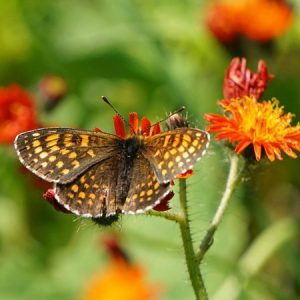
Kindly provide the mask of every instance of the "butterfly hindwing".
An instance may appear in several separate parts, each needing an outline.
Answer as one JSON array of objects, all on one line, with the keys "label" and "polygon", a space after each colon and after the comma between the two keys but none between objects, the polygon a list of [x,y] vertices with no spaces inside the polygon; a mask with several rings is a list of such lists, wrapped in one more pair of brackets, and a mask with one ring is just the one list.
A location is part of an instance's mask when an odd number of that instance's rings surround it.
[{"label": "butterfly hindwing", "polygon": [[42,128],[23,133],[17,136],[15,140],[15,147],[21,162],[31,171],[41,178],[50,182],[54,182],[65,183],[70,182],[92,165],[115,154],[119,149],[121,139],[117,136],[101,132],[97,133],[92,131],[71,129],[67,128]]},{"label": "butterfly hindwing", "polygon": [[170,190],[170,183],[159,183],[155,174],[149,161],[144,156],[140,154],[134,161],[132,171],[130,185],[127,197],[123,206],[122,207],[122,213],[131,213],[142,212],[148,210],[152,208],[156,205],[167,195]]},{"label": "butterfly hindwing", "polygon": [[154,206],[170,191],[170,183],[164,183],[162,184],[158,182],[149,162],[146,158],[139,156],[134,159],[132,168],[128,172],[128,178],[129,182],[128,191],[126,191],[126,197],[121,197],[122,193],[121,189],[125,186],[122,182],[117,182],[120,172],[119,168],[122,164],[123,157],[118,155],[109,158],[94,165],[70,183],[64,184],[55,184],[55,193],[57,201],[73,213],[87,217],[96,217],[112,215],[118,213],[136,213],[151,209]]},{"label": "butterfly hindwing", "polygon": [[69,210],[76,214],[88,217],[98,217],[104,215],[108,216],[116,213],[117,209],[117,203],[116,199],[117,191],[117,181],[118,173],[119,157],[117,154],[116,156],[106,159],[92,166],[85,172],[79,176],[72,182],[65,184],[55,184],[55,193],[57,201]]},{"label": "butterfly hindwing", "polygon": [[151,163],[157,177],[160,182],[168,182],[177,176],[193,168],[196,162],[204,155],[209,143],[209,134],[206,132],[198,129],[186,128],[178,128],[173,130],[145,138],[144,145],[144,154]]}]

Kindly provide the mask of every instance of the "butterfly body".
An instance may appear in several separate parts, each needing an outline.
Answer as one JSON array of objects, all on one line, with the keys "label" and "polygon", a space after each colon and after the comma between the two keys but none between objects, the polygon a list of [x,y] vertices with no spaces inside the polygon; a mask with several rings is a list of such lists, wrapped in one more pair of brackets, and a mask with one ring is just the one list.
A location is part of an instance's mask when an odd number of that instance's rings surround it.
[{"label": "butterfly body", "polygon": [[76,214],[87,217],[109,216],[120,213],[139,213],[151,209],[161,201],[170,191],[170,182],[178,175],[192,168],[198,159],[202,157],[208,145],[209,136],[205,131],[189,128],[179,128],[152,136],[145,136],[138,134],[123,138],[116,135],[100,132],[67,128],[43,128],[22,133],[16,137],[15,147],[20,160],[30,171],[45,180],[54,183],[55,197],[65,208]]},{"label": "butterfly body", "polygon": [[119,155],[119,159],[117,159],[119,165],[116,183],[117,188],[116,193],[116,201],[117,207],[122,207],[127,197],[130,186],[132,179],[133,166],[136,159],[141,159],[142,155],[141,152],[142,144],[142,140],[140,135],[136,135],[132,137],[126,138],[122,144],[122,149]]}]

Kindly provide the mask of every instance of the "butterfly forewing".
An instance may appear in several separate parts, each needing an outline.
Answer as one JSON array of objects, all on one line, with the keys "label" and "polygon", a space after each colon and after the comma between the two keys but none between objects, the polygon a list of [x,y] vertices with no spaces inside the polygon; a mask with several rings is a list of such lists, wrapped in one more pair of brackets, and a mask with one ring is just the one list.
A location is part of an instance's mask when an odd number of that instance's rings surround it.
[{"label": "butterfly forewing", "polygon": [[50,182],[54,182],[65,183],[70,182],[92,165],[107,158],[112,156],[119,151],[121,139],[113,135],[101,132],[97,133],[92,131],[78,130],[66,128],[43,128],[23,133],[17,136],[15,142],[15,147],[21,161],[27,168],[38,176]]},{"label": "butterfly forewing", "polygon": [[177,128],[177,129],[149,137],[145,138],[144,145],[144,154],[151,163],[157,177],[160,182],[167,182],[174,179],[177,176],[193,168],[196,162],[205,154],[209,141],[209,134],[206,132],[198,129],[186,128]]}]

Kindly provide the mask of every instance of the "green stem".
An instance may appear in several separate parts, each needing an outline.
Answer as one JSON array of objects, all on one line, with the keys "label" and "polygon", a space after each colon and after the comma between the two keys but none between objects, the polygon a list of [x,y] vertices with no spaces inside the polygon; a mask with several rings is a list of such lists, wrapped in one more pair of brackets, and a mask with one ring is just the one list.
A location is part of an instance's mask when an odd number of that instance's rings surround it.
[{"label": "green stem", "polygon": [[192,241],[189,220],[187,203],[186,190],[186,179],[179,179],[180,191],[180,202],[183,218],[182,222],[179,223],[184,249],[185,257],[187,265],[189,275],[195,295],[197,300],[207,300],[208,296],[206,290],[202,276],[196,259]]},{"label": "green stem", "polygon": [[196,258],[199,264],[200,264],[204,257],[204,256],[210,247],[213,241],[214,234],[218,227],[221,222],[232,195],[236,188],[241,178],[241,172],[239,166],[239,160],[238,155],[232,154],[230,158],[230,168],[225,190],[223,194],[216,212],[211,222],[205,235],[200,244],[200,248],[197,254],[196,253]]},{"label": "green stem", "polygon": [[149,210],[151,211],[146,212],[146,215],[161,217],[166,219],[169,220],[179,223],[183,222],[183,217],[180,215],[175,213],[167,212],[162,212],[153,210]]}]

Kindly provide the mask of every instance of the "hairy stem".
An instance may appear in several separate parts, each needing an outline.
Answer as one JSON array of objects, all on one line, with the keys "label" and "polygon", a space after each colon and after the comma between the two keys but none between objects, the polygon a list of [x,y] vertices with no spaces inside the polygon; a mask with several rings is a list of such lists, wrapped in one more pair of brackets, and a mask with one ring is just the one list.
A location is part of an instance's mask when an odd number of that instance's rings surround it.
[{"label": "hairy stem", "polygon": [[180,214],[168,212],[162,212],[153,210],[149,210],[151,211],[146,212],[146,215],[161,217],[178,223],[182,223],[183,222],[183,218]]},{"label": "hairy stem", "polygon": [[196,258],[199,264],[200,264],[204,257],[204,256],[212,244],[214,235],[218,227],[221,222],[232,195],[236,188],[241,178],[241,171],[239,167],[239,159],[236,154],[232,154],[230,158],[230,168],[226,184],[226,187],[221,199],[219,205],[215,214],[211,222],[205,235],[200,244],[200,248],[197,254],[196,253]]},{"label": "hairy stem", "polygon": [[179,179],[180,189],[180,204],[183,218],[182,222],[179,222],[180,229],[184,248],[185,257],[187,265],[189,275],[195,295],[197,300],[207,300],[208,298],[206,290],[202,276],[198,265],[193,246],[189,221],[187,202],[186,191],[186,179]]}]

